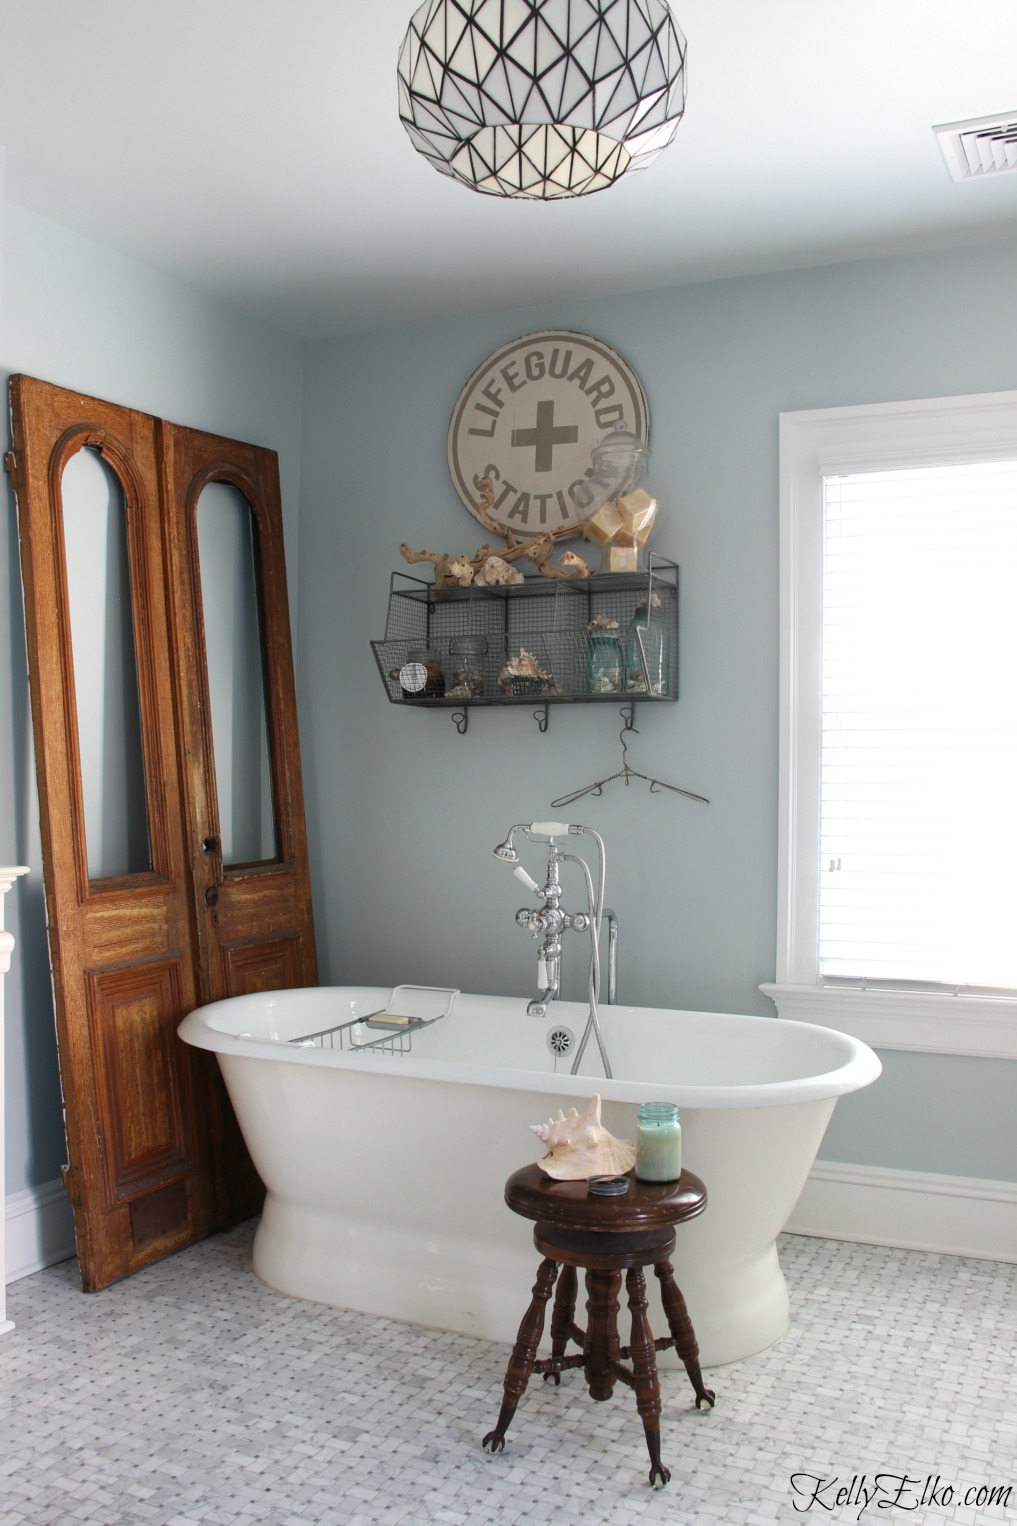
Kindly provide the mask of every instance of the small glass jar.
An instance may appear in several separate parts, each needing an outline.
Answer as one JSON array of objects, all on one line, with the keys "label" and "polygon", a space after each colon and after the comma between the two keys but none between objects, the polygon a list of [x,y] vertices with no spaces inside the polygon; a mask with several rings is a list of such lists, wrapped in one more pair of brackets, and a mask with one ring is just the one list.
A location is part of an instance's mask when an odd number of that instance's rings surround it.
[{"label": "small glass jar", "polygon": [[668,1182],[679,1179],[681,1172],[681,1128],[676,1104],[664,1102],[648,1102],[640,1105],[637,1119],[636,1140],[635,1175],[637,1179],[650,1182]]},{"label": "small glass jar", "polygon": [[598,694],[617,692],[622,688],[622,649],[618,635],[591,631],[586,662],[586,686],[589,693]]},{"label": "small glass jar", "polygon": [[462,698],[484,696],[484,663],[488,650],[488,640],[484,635],[465,634],[451,637],[449,645],[450,655],[450,685],[451,697]]}]

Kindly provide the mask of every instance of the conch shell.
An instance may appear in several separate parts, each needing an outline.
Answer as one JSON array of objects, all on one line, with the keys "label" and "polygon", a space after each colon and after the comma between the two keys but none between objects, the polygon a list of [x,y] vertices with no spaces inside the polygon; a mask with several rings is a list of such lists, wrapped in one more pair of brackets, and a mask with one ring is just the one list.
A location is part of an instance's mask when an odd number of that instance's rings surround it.
[{"label": "conch shell", "polygon": [[549,1119],[547,1124],[531,1125],[531,1130],[545,1143],[546,1152],[539,1162],[540,1168],[549,1176],[558,1180],[581,1180],[600,1175],[621,1175],[631,1169],[635,1160],[635,1148],[633,1142],[616,1139],[601,1124],[601,1096],[595,1093],[582,1115],[572,1106],[567,1117],[559,1107],[557,1119]]},{"label": "conch shell", "polygon": [[498,682],[505,689],[511,688],[513,678],[519,678],[539,680],[546,684],[551,682],[553,675],[541,669],[535,657],[524,648],[521,648],[517,656],[509,660],[499,673]]}]

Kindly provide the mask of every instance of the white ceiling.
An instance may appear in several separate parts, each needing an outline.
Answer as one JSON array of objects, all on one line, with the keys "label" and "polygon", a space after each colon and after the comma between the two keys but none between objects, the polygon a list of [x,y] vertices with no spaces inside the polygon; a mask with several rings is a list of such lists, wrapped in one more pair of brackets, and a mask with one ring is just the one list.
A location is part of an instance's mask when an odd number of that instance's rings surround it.
[{"label": "white ceiling", "polygon": [[689,96],[675,142],[649,170],[598,195],[557,204],[511,202],[478,195],[437,174],[412,148],[397,117],[394,62],[416,0],[0,0],[0,143],[6,147],[9,197],[302,337],[321,337],[380,325],[874,255],[1017,237],[1017,173],[957,185],[949,178],[932,125],[1017,109],[1017,4],[1012,0],[670,0],[689,42]]}]

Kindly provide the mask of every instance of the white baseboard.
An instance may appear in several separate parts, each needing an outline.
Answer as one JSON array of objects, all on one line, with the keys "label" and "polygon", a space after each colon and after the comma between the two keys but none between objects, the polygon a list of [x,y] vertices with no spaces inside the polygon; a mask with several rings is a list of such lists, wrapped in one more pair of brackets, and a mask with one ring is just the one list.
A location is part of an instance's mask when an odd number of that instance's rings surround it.
[{"label": "white baseboard", "polygon": [[69,1258],[75,1254],[73,1214],[64,1185],[59,1180],[6,1196],[6,1283],[10,1284],[47,1266]]},{"label": "white baseboard", "polygon": [[[817,1159],[786,1229],[791,1233],[1017,1263],[1017,1183],[846,1164]],[[6,1197],[6,1282],[11,1283],[75,1254],[73,1215],[63,1184],[56,1181]]]},{"label": "white baseboard", "polygon": [[792,1233],[1017,1263],[1017,1183],[846,1164],[818,1159],[786,1228]]}]

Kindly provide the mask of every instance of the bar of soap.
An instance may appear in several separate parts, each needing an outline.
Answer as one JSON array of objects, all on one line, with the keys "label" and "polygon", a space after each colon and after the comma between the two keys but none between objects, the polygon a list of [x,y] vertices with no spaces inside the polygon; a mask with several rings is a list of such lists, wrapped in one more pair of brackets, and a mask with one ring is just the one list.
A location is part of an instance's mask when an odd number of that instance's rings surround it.
[{"label": "bar of soap", "polygon": [[606,547],[602,570],[609,573],[638,572],[638,547],[612,544]]},{"label": "bar of soap", "polygon": [[618,504],[608,499],[586,523],[584,527],[586,534],[599,545],[606,546],[623,526],[623,516]]},{"label": "bar of soap", "polygon": [[614,538],[619,546],[636,547],[645,545],[651,534],[659,502],[643,489],[636,489],[619,500],[617,506],[621,516],[621,522]]}]

